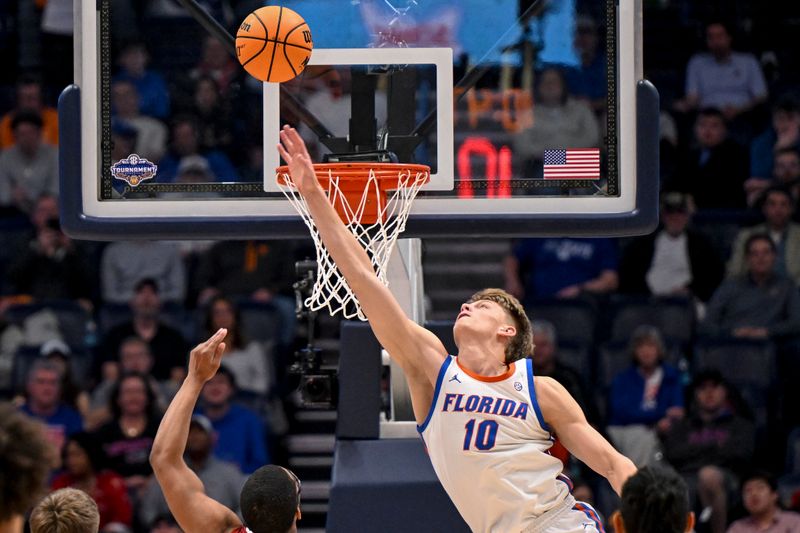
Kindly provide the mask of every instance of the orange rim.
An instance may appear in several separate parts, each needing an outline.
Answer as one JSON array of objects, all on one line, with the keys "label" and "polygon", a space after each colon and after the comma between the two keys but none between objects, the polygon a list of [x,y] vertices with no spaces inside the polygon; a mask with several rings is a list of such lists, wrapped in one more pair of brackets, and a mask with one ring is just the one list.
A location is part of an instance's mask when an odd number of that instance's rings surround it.
[{"label": "orange rim", "polygon": [[[318,179],[327,180],[330,173],[342,180],[360,182],[366,182],[372,172],[377,180],[382,181],[396,179],[400,172],[421,173],[426,175],[424,182],[429,181],[430,166],[419,164],[364,162],[345,162],[343,163],[318,163],[313,165]],[[277,179],[281,184],[286,184],[284,176],[290,174],[287,164],[276,168]]]},{"label": "orange rim", "polygon": [[[415,174],[420,177],[413,182],[414,185],[428,183],[430,176],[430,166],[416,164],[366,162],[347,162],[343,163],[319,163],[313,165],[318,180],[323,186],[327,185],[331,175],[340,181],[338,187],[344,198],[338,195],[332,201],[333,205],[340,217],[345,223],[374,224],[381,217],[387,201],[387,191],[398,188],[400,176],[406,173]],[[377,181],[378,187],[377,194],[364,197],[364,190],[372,172]],[[276,167],[276,180],[282,185],[287,185],[289,170],[287,165]],[[359,205],[363,201],[365,201],[360,217],[356,220],[350,220],[350,209]]]}]

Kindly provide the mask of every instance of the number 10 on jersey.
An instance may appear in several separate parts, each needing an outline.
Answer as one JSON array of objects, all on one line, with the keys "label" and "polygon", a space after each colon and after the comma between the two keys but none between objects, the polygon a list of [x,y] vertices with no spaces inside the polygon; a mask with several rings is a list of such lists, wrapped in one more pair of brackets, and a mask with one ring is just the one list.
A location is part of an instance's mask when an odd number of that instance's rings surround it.
[{"label": "number 10 on jersey", "polygon": [[477,431],[475,431],[476,419],[470,419],[465,425],[465,434],[463,450],[469,451],[473,443],[473,435],[475,436],[474,447],[481,451],[487,451],[494,447],[498,429],[498,422],[494,420],[485,420],[477,424]]}]

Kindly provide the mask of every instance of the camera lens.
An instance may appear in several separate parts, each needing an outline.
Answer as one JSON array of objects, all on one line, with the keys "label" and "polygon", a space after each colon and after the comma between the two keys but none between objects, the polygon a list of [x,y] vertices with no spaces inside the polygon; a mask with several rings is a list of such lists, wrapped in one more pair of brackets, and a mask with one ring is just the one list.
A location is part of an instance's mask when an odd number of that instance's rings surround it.
[{"label": "camera lens", "polygon": [[304,405],[311,407],[322,407],[329,408],[335,405],[337,400],[336,379],[333,374],[320,374],[306,375],[301,382],[301,394]]},{"label": "camera lens", "polygon": [[329,397],[330,387],[327,379],[320,377],[312,377],[314,378],[309,378],[305,385],[305,389],[308,397],[318,401],[323,400]]}]

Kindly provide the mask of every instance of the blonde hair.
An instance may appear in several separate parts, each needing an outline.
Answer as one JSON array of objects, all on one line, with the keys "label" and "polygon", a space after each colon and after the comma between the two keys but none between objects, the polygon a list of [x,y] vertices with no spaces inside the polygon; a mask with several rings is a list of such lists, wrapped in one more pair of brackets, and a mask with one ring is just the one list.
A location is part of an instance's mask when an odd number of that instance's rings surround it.
[{"label": "blonde hair", "polygon": [[95,501],[85,492],[71,488],[64,488],[51,493],[38,503],[32,512],[29,520],[32,533],[97,533],[99,526],[99,513]]},{"label": "blonde hair", "polygon": [[472,295],[466,303],[472,303],[481,300],[493,301],[501,306],[512,317],[517,332],[505,348],[505,361],[507,365],[517,360],[529,357],[533,354],[534,347],[532,337],[532,329],[530,321],[522,305],[517,298],[502,289],[496,288],[486,288]]}]

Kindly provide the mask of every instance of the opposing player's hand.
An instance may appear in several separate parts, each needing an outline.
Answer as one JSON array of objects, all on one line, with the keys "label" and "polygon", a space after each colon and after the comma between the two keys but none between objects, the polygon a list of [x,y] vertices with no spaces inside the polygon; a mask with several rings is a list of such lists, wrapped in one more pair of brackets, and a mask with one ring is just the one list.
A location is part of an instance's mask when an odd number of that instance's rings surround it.
[{"label": "opposing player's hand", "polygon": [[190,353],[189,370],[189,377],[196,379],[204,383],[212,378],[216,373],[220,366],[221,359],[225,349],[225,343],[223,342],[227,334],[227,329],[221,327],[217,332],[204,342],[197,345]]},{"label": "opposing player's hand", "polygon": [[304,141],[295,129],[287,125],[285,125],[280,132],[280,144],[276,145],[281,156],[288,165],[290,175],[301,195],[314,189],[318,184],[313,166],[312,161],[309,155]]}]

